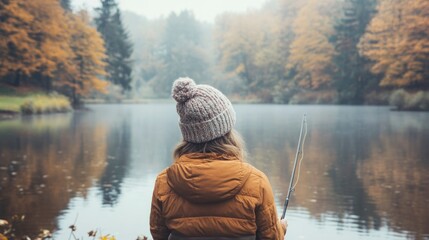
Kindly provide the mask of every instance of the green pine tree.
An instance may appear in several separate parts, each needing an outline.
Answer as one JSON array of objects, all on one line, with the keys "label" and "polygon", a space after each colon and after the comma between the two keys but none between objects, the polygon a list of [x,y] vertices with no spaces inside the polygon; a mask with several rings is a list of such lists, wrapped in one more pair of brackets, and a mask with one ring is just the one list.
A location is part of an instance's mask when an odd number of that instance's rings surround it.
[{"label": "green pine tree", "polygon": [[107,77],[109,81],[121,86],[124,91],[127,91],[131,89],[132,72],[131,63],[132,65],[131,57],[133,46],[129,39],[129,36],[123,25],[119,8],[115,0],[101,0],[101,7],[95,9],[98,15],[95,19],[97,29],[103,37],[105,42],[107,54],[107,65],[106,70],[108,74]]},{"label": "green pine tree", "polygon": [[366,28],[375,12],[376,0],[344,0],[343,14],[337,21],[335,25],[335,33],[332,42],[334,43],[337,53],[334,60],[338,70],[336,74],[334,83],[339,97],[339,103],[344,104],[362,104],[364,100],[364,93],[378,85],[373,83],[375,78],[370,72],[368,59],[360,55],[357,46],[360,39],[365,32]]}]

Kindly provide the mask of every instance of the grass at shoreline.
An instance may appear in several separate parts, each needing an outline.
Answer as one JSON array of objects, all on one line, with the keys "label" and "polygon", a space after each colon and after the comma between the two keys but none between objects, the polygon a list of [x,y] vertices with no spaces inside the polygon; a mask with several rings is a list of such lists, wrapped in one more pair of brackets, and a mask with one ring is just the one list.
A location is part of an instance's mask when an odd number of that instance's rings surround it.
[{"label": "grass at shoreline", "polygon": [[72,110],[71,104],[67,97],[59,94],[47,94],[37,90],[33,89],[26,89],[26,91],[18,91],[13,88],[0,86],[0,113],[7,114],[17,114],[21,113],[28,114],[35,114],[57,112],[67,112]]},{"label": "grass at shoreline", "polygon": [[20,107],[28,98],[29,97],[17,96],[0,96],[0,111],[2,111],[18,113],[20,112]]}]

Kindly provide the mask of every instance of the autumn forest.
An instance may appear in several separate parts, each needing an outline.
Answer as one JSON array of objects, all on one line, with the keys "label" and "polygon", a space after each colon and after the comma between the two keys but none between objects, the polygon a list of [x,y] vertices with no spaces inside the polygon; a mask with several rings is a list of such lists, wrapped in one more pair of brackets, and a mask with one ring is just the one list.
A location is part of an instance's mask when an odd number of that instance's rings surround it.
[{"label": "autumn forest", "polygon": [[195,18],[192,12],[186,11],[151,20],[130,12],[121,12],[115,0],[101,0],[100,7],[88,11],[72,9],[68,0],[0,0],[0,86],[33,87],[48,92],[57,92],[68,97],[75,106],[83,99],[101,99],[112,100],[152,98],[168,98],[171,84],[179,76],[190,76],[198,82],[211,84],[225,92],[235,101],[263,103],[300,104],[356,104],[393,105],[400,109],[419,110],[429,110],[429,2],[425,0],[309,0],[268,0],[262,8],[241,13],[225,13],[217,17],[214,23],[201,22]]},{"label": "autumn forest", "polygon": [[[429,147],[429,0],[267,0],[257,8],[239,12],[222,12],[211,21],[198,19],[199,11],[183,10],[152,18],[130,11],[125,4],[133,1],[142,5],[147,1],[107,0],[0,0],[0,239],[98,239],[102,240],[129,239],[147,240],[150,233],[150,216],[152,196],[157,175],[175,161],[172,155],[176,145],[183,140],[179,126],[176,105],[170,95],[173,81],[186,75],[199,84],[209,84],[221,90],[233,103],[236,114],[236,128],[246,142],[246,161],[266,174],[270,181],[279,214],[292,182],[296,156],[302,156],[297,172],[298,186],[293,193],[286,218],[289,223],[286,239],[429,240]],[[308,136],[306,126],[301,151],[297,150],[303,114],[308,117]],[[93,6],[78,6],[78,2],[88,3]],[[59,112],[73,112],[68,114],[43,114]],[[153,6],[163,1],[149,1]],[[184,4],[191,2],[165,0]]]}]

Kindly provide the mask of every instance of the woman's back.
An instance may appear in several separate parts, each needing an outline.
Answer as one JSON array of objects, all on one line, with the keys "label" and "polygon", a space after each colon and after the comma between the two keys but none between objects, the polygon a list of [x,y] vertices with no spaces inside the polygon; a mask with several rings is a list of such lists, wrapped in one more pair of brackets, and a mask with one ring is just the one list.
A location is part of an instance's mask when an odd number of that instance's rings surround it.
[{"label": "woman's back", "polygon": [[157,200],[163,207],[165,225],[169,230],[158,229],[158,225],[154,224],[151,228],[152,233],[157,232],[159,239],[164,239],[170,234],[170,230],[177,236],[195,237],[199,236],[212,237],[227,237],[254,236],[260,239],[276,239],[275,235],[282,236],[281,228],[277,224],[277,216],[275,210],[271,188],[265,175],[254,167],[234,157],[210,153],[196,153],[183,155],[170,167],[158,175],[156,189]]},{"label": "woman's back", "polygon": [[243,161],[245,157],[244,144],[238,134],[232,129],[235,122],[235,112],[229,100],[219,90],[207,85],[197,85],[189,78],[175,80],[173,87],[173,96],[177,102],[177,111],[180,117],[179,125],[182,132],[183,140],[175,149],[174,154],[175,162],[168,168],[158,175],[153,194],[150,222],[152,235],[155,240],[162,239],[182,240],[221,239],[229,238],[240,239],[283,239],[286,230],[277,217],[273,193],[267,177],[260,171]]}]

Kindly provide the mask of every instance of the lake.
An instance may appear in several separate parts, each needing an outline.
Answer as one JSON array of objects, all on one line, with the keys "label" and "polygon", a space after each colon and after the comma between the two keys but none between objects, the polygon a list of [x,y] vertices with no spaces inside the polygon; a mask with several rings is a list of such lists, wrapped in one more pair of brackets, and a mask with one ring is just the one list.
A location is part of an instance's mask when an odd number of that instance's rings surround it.
[{"label": "lake", "polygon": [[[290,225],[286,239],[394,239],[429,239],[429,112],[395,112],[386,107],[351,106],[235,105],[237,119],[236,128],[244,137],[249,155],[249,162],[267,174],[272,184],[280,214],[286,196],[303,114],[307,113],[308,133],[304,148],[304,158],[297,187],[292,196],[286,216]],[[96,230],[100,233],[114,235],[118,239],[135,239],[140,235],[150,236],[149,227],[149,216],[152,191],[157,173],[172,163],[172,150],[181,138],[175,106],[171,103],[158,104],[130,105],[88,105],[89,111],[77,111],[71,114],[58,114],[35,116],[24,116],[17,119],[0,122],[0,219],[10,219],[14,215],[25,215],[25,220],[17,225],[17,230],[30,234],[36,233],[42,228],[52,230],[54,239],[70,239],[70,225],[76,224],[76,237],[88,239],[87,231]]]}]

